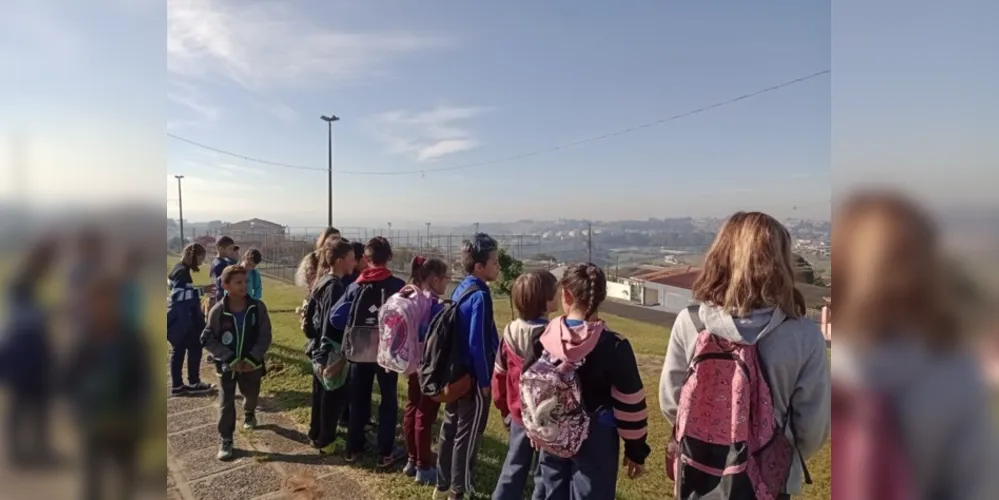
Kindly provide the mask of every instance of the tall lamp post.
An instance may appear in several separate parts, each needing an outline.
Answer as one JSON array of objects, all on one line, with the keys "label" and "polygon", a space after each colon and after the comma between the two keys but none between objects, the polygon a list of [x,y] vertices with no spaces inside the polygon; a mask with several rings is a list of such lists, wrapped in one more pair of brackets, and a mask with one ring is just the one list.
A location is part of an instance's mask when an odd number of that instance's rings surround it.
[{"label": "tall lamp post", "polygon": [[173,176],[177,179],[178,187],[179,225],[181,242],[182,248],[186,241],[184,235],[184,220],[183,213],[182,190],[182,182],[181,182],[184,177],[183,175],[177,175]]},{"label": "tall lamp post", "polygon": [[392,238],[392,232],[391,227],[392,229],[392,223],[390,222],[387,223],[388,229],[388,239],[391,240]]},{"label": "tall lamp post", "polygon": [[321,119],[327,122],[328,126],[328,226],[333,227],[333,167],[332,156],[333,152],[332,123],[340,120],[340,118],[334,115],[327,116],[322,114]]},{"label": "tall lamp post", "polygon": [[427,232],[427,249],[431,248],[430,241],[430,228],[431,224],[430,222],[426,222]]}]

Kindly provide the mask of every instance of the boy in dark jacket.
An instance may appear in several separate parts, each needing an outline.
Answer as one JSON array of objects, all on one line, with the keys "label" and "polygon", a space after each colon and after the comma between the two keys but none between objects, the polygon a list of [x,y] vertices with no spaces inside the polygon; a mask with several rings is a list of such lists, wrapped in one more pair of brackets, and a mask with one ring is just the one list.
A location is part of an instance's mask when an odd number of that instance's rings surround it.
[{"label": "boy in dark jacket", "polygon": [[398,406],[397,384],[399,375],[381,368],[376,361],[378,345],[378,314],[380,308],[388,298],[401,290],[405,285],[404,281],[394,276],[386,266],[391,261],[392,251],[388,240],[383,237],[374,237],[365,246],[364,258],[366,266],[333,310],[330,320],[333,328],[344,335],[343,352],[351,362],[349,378],[351,411],[349,417],[346,460],[351,462],[357,459],[363,450],[365,441],[365,427],[370,418],[373,382],[377,378],[382,397],[379,408],[378,439],[379,466],[388,467],[406,456],[404,450],[394,445]]},{"label": "boy in dark jacket", "polygon": [[462,264],[468,275],[453,291],[452,300],[458,301],[470,286],[479,289],[458,305],[457,332],[462,340],[460,354],[471,372],[475,385],[469,394],[445,406],[438,459],[438,482],[433,498],[440,499],[450,495],[454,500],[472,494],[472,476],[488,417],[492,371],[500,341],[493,314],[492,299],[487,283],[499,277],[498,243],[494,239],[481,232],[471,240],[464,243],[462,251]]},{"label": "boy in dark jacket", "polygon": [[246,269],[235,264],[226,268],[222,273],[222,283],[227,293],[210,311],[207,325],[201,337],[202,344],[213,355],[217,370],[220,374],[220,415],[218,425],[221,441],[218,457],[221,461],[231,459],[233,452],[233,436],[235,429],[235,394],[237,386],[244,399],[244,428],[251,429],[256,427],[255,409],[265,368],[265,357],[272,340],[271,324],[264,303],[247,296]]},{"label": "boy in dark jacket", "polygon": [[119,495],[123,498],[134,497],[136,482],[136,458],[143,431],[150,392],[147,347],[143,341],[144,337],[121,312],[121,281],[110,277],[96,277],[85,292],[86,303],[90,312],[83,341],[68,361],[66,386],[69,390],[81,432],[84,470],[83,498],[95,500],[109,496],[102,488],[105,479],[112,476],[118,484]]}]

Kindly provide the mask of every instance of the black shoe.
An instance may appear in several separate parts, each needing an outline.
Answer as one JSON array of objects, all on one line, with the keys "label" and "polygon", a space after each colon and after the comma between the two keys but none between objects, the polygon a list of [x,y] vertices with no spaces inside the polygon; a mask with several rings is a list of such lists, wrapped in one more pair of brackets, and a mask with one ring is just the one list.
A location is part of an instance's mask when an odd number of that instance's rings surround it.
[{"label": "black shoe", "polygon": [[185,385],[177,386],[171,388],[171,396],[180,396],[189,394],[189,387]]},{"label": "black shoe", "polygon": [[187,393],[193,395],[200,395],[209,393],[215,389],[214,385],[202,382],[199,382],[195,384],[191,384],[187,385]]},{"label": "black shoe", "polygon": [[250,413],[245,414],[243,428],[246,430],[253,430],[257,428],[258,423],[254,413]]},{"label": "black shoe", "polygon": [[218,460],[225,461],[232,459],[233,456],[234,446],[232,441],[223,441],[220,446],[219,451],[217,455]]}]

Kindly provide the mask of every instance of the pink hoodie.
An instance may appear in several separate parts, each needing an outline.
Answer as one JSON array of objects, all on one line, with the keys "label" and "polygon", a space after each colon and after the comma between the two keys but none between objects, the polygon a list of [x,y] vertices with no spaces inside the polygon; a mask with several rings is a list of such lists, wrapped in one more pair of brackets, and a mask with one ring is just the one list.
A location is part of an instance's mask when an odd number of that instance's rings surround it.
[{"label": "pink hoodie", "polygon": [[601,320],[586,322],[577,326],[569,327],[566,323],[566,317],[562,316],[550,322],[540,338],[541,343],[545,350],[554,358],[574,363],[581,361],[593,350],[605,328],[605,323]]}]

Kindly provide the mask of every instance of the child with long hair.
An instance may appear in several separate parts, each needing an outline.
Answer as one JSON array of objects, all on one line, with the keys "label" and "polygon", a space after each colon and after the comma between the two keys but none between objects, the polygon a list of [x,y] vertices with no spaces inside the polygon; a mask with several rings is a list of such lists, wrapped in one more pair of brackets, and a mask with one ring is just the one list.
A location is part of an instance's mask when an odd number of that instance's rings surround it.
[{"label": "child with long hair", "polygon": [[[441,406],[440,402],[422,394],[418,372],[408,376],[408,390],[403,422],[403,433],[408,459],[404,472],[407,476],[414,477],[417,483],[423,485],[436,484],[436,458],[431,450],[432,438],[431,431]],[[428,259],[422,256],[415,256],[412,261],[409,284],[414,285],[434,300],[434,305],[425,318],[421,321],[418,339],[421,347],[425,341],[430,321],[441,309],[439,297],[445,294],[450,280],[450,274],[447,264],[442,260],[434,258]]]},{"label": "child with long hair", "polygon": [[319,273],[317,272],[320,264],[319,254],[319,250],[323,248],[327,242],[334,238],[339,239],[341,235],[340,231],[334,227],[327,227],[317,238],[314,249],[303,257],[296,271],[295,278],[296,285],[305,288],[310,291]]},{"label": "child with long hair", "polygon": [[[199,272],[206,256],[206,249],[198,243],[191,243],[184,248],[182,260],[176,264],[168,276],[168,285],[170,289],[167,311],[167,338],[172,348],[170,359],[170,369],[172,381],[171,395],[205,394],[215,387],[200,380],[202,348],[200,337],[206,321],[201,305],[201,297],[206,294],[212,294],[215,290],[215,284],[198,287],[194,287],[191,272]],[[182,372],[185,356],[188,364],[188,384],[184,385]]]},{"label": "child with long hair", "polygon": [[[701,399],[686,403],[690,408],[681,412],[681,393],[687,380],[702,380],[691,375],[697,364],[711,354],[704,346],[709,342],[730,348],[743,370],[733,369],[733,381],[725,380],[726,387],[761,387],[753,383],[767,383],[774,417],[765,417],[764,425],[751,425],[748,438],[739,434],[732,435],[753,447],[757,439],[773,441],[759,433],[769,433],[777,425],[787,430],[774,438],[789,441],[772,446],[791,450],[789,463],[757,455],[758,449],[749,449],[755,461],[744,460],[744,471],[720,483],[715,475],[685,466],[685,460],[670,471],[686,467],[677,484],[678,498],[702,498],[709,494],[722,494],[725,498],[754,496],[753,487],[763,485],[778,498],[800,494],[805,476],[804,461],[818,451],[830,433],[830,382],[825,341],[817,324],[805,317],[806,307],[803,296],[795,287],[791,236],[787,229],[773,217],[759,212],[740,212],[733,215],[722,227],[706,256],[702,272],[694,283],[693,297],[700,305],[691,306],[678,315],[672,328],[659,387],[661,411],[675,428],[696,427],[696,418],[677,419],[702,403]],[[768,405],[759,391],[751,391],[754,396],[744,400],[731,393],[721,413],[736,415],[747,405],[751,414],[755,403]],[[787,467],[783,488],[754,476],[756,464],[766,467]],[[686,447],[680,452],[701,463],[718,464],[714,456],[703,455],[706,444],[699,448]],[[694,356],[697,352],[706,352],[697,361]],[[726,453],[712,447],[711,453]]]},{"label": "child with long hair", "polygon": [[522,498],[525,486],[537,453],[524,431],[519,388],[519,382],[525,357],[547,327],[549,315],[557,310],[557,278],[546,269],[521,275],[515,280],[511,295],[518,317],[506,327],[502,336],[500,349],[496,359],[492,384],[492,399],[500,413],[509,432],[509,449],[493,495],[493,500],[514,500]]},{"label": "child with long hair", "polygon": [[347,386],[325,388],[322,377],[337,375],[330,361],[331,350],[337,345],[342,345],[342,331],[334,331],[328,319],[334,306],[343,295],[346,289],[342,279],[354,269],[354,256],[352,246],[343,239],[330,239],[319,251],[319,276],[306,308],[314,312],[306,320],[311,333],[306,333],[312,338],[317,339],[312,355],[314,370],[313,376],[311,421],[308,435],[314,446],[324,455],[332,454],[336,435],[336,426],[347,404]]},{"label": "child with long hair", "polygon": [[[595,263],[569,265],[560,282],[562,307],[564,315],[548,323],[525,360],[521,385],[536,363],[573,366],[580,387],[583,410],[589,417],[588,429],[568,429],[577,436],[585,435],[575,455],[565,459],[542,448],[539,460],[541,481],[535,485],[535,498],[559,499],[584,498],[595,500],[611,500],[615,498],[621,443],[624,443],[624,463],[629,478],[636,479],[644,473],[644,463],[650,452],[647,442],[647,408],[643,385],[633,349],[626,338],[609,330],[603,321],[597,318],[598,309],[607,296],[607,284],[605,274]],[[531,409],[524,407],[525,426],[535,419]]]}]

